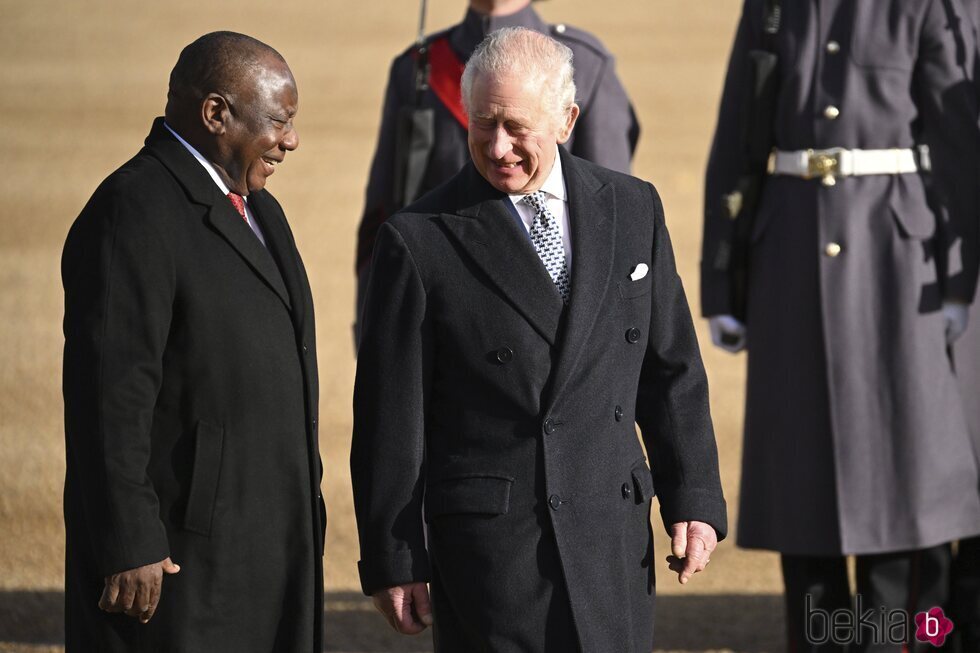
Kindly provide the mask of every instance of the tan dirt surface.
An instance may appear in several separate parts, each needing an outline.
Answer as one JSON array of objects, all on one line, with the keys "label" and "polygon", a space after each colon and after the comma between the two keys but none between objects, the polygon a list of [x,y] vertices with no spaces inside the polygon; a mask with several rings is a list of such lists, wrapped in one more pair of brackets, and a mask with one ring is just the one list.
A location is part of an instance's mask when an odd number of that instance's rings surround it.
[{"label": "tan dirt surface", "polygon": [[[430,637],[396,637],[357,589],[357,551],[348,468],[353,372],[351,334],[355,235],[389,61],[414,39],[417,4],[410,0],[306,0],[279,3],[242,0],[143,2],[116,0],[3,2],[0,7],[0,139],[6,154],[0,181],[0,632],[0,652],[61,651],[64,541],[61,506],[64,466],[62,402],[60,393],[62,293],[59,274],[60,251],[69,225],[100,181],[139,149],[154,117],[163,112],[168,74],[182,46],[209,30],[228,29],[248,33],[278,48],[291,64],[300,88],[299,148],[269,183],[287,212],[308,269],[317,305],[321,399],[321,451],[325,465],[324,491],[330,513],[326,557],[326,651],[431,651]],[[537,5],[547,20],[582,26],[596,33],[617,56],[619,73],[635,102],[643,130],[634,174],[654,182],[663,196],[681,272],[696,315],[702,176],[730,43],[740,7],[738,0],[554,0]],[[727,541],[715,552],[710,569],[683,588],[661,567],[657,619],[657,651],[775,651],[781,648],[780,576],[775,555],[740,551]],[[708,371],[724,481],[730,506],[737,500],[745,360],[712,349],[703,320],[697,320]],[[460,20],[465,0],[431,0],[430,32]],[[658,557],[662,560],[669,548],[658,524]]]}]

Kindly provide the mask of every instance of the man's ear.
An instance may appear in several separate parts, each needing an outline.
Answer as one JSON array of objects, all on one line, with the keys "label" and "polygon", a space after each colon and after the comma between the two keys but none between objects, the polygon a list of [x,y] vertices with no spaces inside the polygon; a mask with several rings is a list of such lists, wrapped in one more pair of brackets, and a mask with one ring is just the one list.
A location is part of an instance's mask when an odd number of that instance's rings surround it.
[{"label": "man's ear", "polygon": [[578,105],[573,103],[566,116],[564,124],[559,128],[558,135],[558,143],[563,144],[567,142],[570,137],[575,124],[580,113],[580,109]]},{"label": "man's ear", "polygon": [[222,96],[216,93],[210,93],[203,101],[201,107],[201,116],[204,127],[210,133],[216,135],[224,134],[227,129],[228,122],[231,117],[230,107],[226,99]]}]

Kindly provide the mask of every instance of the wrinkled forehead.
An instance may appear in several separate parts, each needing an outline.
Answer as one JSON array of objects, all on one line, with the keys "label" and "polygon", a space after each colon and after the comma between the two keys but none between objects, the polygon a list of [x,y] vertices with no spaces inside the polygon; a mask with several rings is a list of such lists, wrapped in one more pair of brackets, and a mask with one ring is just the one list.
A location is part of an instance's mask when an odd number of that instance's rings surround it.
[{"label": "wrinkled forehead", "polygon": [[515,71],[495,73],[479,73],[474,78],[471,100],[470,113],[476,116],[487,117],[503,114],[517,114],[528,118],[542,115],[544,111],[540,89],[536,88],[534,83]]}]

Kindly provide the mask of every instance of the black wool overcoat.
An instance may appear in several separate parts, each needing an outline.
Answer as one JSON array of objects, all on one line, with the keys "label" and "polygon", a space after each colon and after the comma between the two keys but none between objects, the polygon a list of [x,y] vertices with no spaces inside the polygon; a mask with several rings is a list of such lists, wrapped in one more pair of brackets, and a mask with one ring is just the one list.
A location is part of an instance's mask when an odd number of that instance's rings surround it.
[{"label": "black wool overcoat", "polygon": [[[312,299],[307,277],[281,207],[267,191],[254,192],[247,198],[267,240],[264,248],[205,170],[157,119],[142,151],[101,184],[69,231],[62,262],[65,303],[64,389],[67,462],[64,503],[67,538],[66,591],[66,641],[68,653],[319,652],[322,605],[321,559],[325,517],[318,484],[321,476],[316,430],[318,392]],[[102,613],[97,606],[106,575],[158,561],[169,556],[182,567],[180,574],[164,577],[159,610],[148,625],[129,617]]]},{"label": "black wool overcoat", "polygon": [[[656,487],[664,524],[693,519],[708,522],[724,537],[726,521],[704,371],[687,301],[675,265],[660,200],[652,185],[576,158],[560,148],[570,211],[572,254],[570,303],[566,309],[517,217],[506,207],[507,197],[490,186],[469,163],[456,177],[382,226],[371,274],[355,385],[352,477],[361,548],[360,573],[364,592],[413,581],[431,581],[435,615],[436,651],[553,652],[650,652],[653,642],[654,557],[650,529],[650,501]],[[635,281],[630,276],[641,263],[650,271]],[[642,428],[649,468],[634,423]]]}]

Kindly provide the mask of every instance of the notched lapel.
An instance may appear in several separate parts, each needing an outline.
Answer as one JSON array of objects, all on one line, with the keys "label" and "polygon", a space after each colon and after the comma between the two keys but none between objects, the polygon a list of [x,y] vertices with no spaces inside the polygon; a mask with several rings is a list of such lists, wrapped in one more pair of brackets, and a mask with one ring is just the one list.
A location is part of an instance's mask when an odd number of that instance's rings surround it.
[{"label": "notched lapel", "polygon": [[604,185],[564,151],[560,149],[567,188],[572,250],[571,291],[567,325],[562,337],[558,360],[556,364],[552,397],[558,397],[570,377],[574,373],[578,359],[591,334],[609,286],[613,266],[616,222],[614,188],[609,184]]},{"label": "notched lapel", "polygon": [[299,332],[303,332],[306,309],[303,275],[301,271],[301,261],[293,243],[285,217],[275,200],[265,190],[251,194],[249,200],[252,208],[258,219],[264,235],[268,249],[277,264],[289,296],[292,300],[292,313]]},{"label": "notched lapel", "polygon": [[287,308],[291,308],[289,295],[273,258],[237,212],[228,199],[222,196],[220,191],[208,174],[183,145],[179,143],[165,127],[163,118],[156,118],[146,141],[146,149],[164,165],[184,188],[193,201],[209,207],[206,220],[232,247],[282,300]]},{"label": "notched lapel", "polygon": [[278,268],[269,251],[263,245],[230,203],[218,201],[212,204],[207,214],[207,220],[211,225],[270,287],[279,297],[291,311],[290,297]]}]

